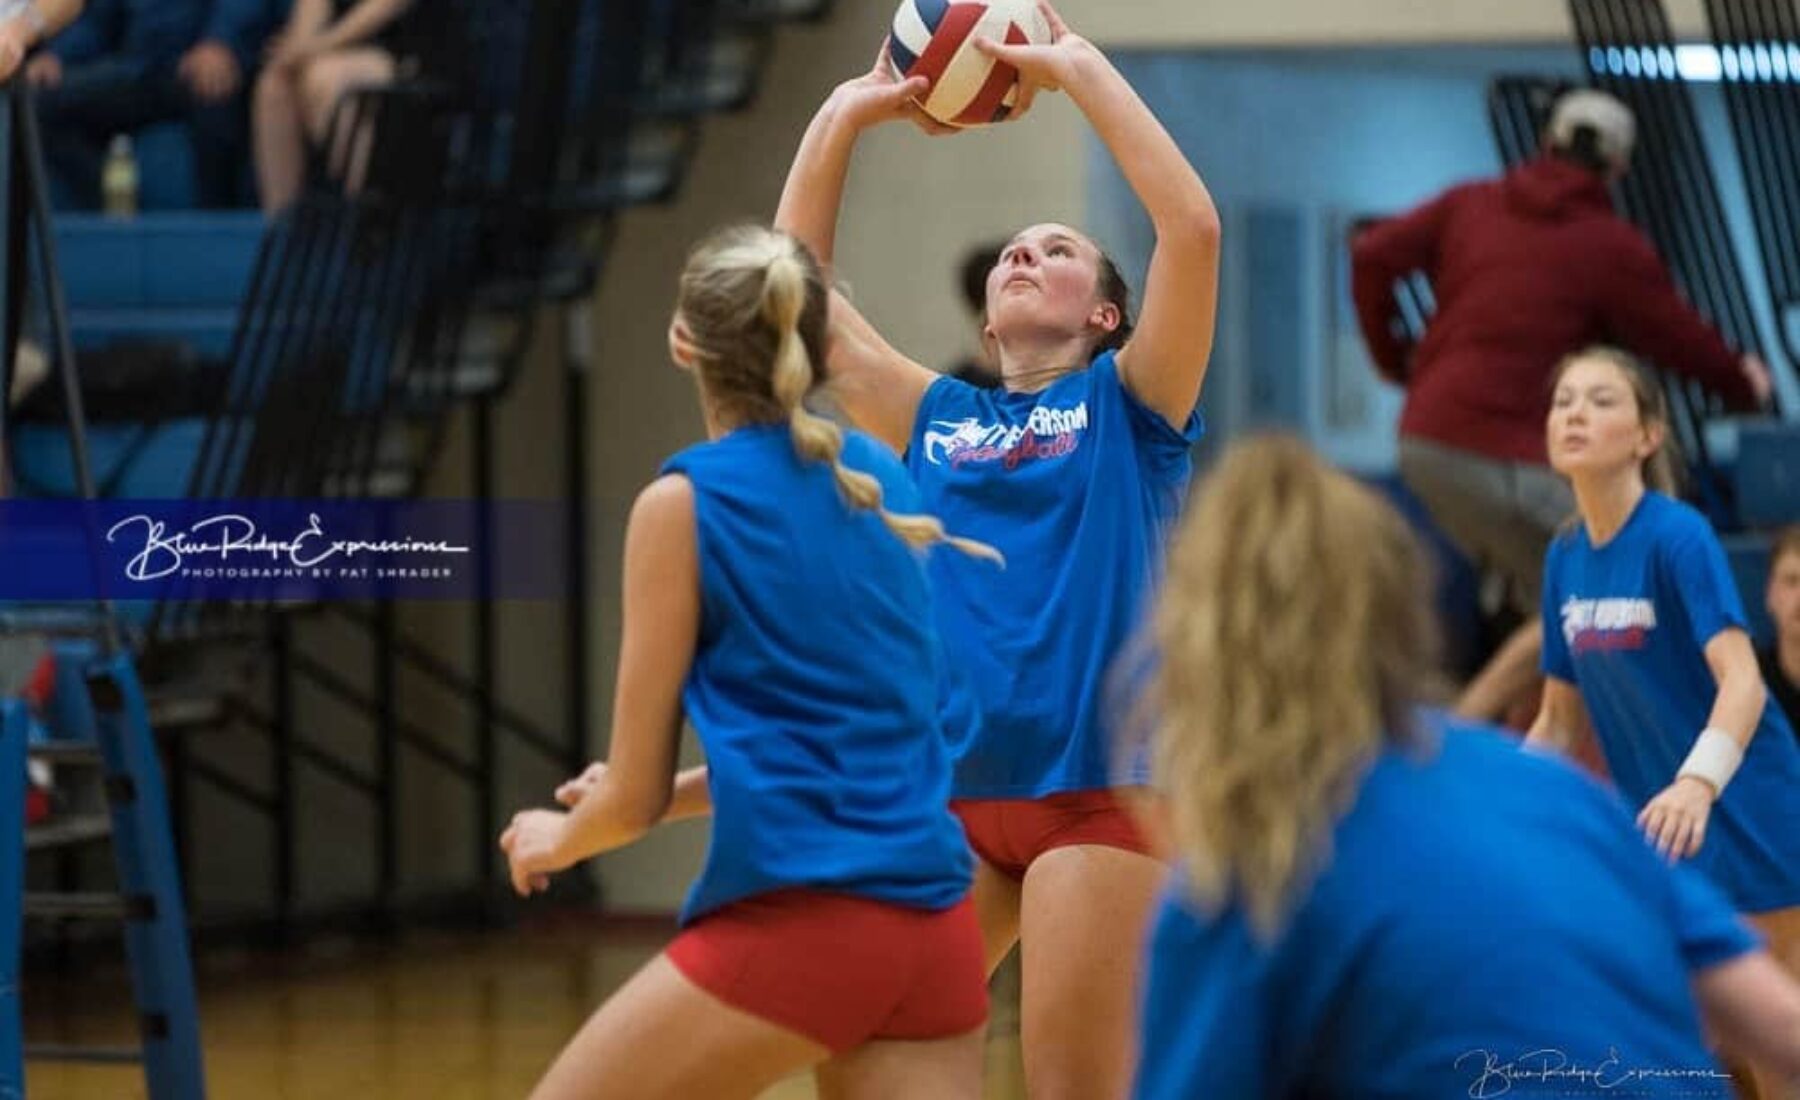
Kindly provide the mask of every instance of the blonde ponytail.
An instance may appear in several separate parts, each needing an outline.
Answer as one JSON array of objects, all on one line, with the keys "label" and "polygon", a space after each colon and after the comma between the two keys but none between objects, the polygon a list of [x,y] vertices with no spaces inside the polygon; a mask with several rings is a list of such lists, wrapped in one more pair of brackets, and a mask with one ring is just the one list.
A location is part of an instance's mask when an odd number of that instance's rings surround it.
[{"label": "blonde ponytail", "polygon": [[794,447],[803,458],[829,464],[841,495],[853,508],[876,511],[891,532],[916,550],[945,543],[966,554],[1002,563],[1003,559],[995,549],[977,541],[949,536],[935,516],[890,513],[884,506],[881,483],[870,474],[847,467],[840,461],[845,437],[839,425],[806,409],[805,398],[815,383],[815,370],[799,329],[808,294],[809,272],[796,242],[784,235],[768,234],[772,254],[767,263],[760,310],[763,319],[778,336],[770,384],[776,401],[786,414]]}]

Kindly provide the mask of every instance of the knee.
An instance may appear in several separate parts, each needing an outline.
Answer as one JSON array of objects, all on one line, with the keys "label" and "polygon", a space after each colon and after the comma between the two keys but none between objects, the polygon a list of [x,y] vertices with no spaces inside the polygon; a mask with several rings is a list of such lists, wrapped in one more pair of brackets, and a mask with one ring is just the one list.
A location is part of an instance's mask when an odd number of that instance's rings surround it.
[{"label": "knee", "polygon": [[257,77],[252,94],[254,108],[259,114],[275,110],[291,110],[294,97],[291,76],[286,72],[273,69],[264,69]]},{"label": "knee", "polygon": [[309,112],[326,113],[334,106],[346,83],[346,72],[340,58],[327,54],[317,58],[305,66],[299,75],[298,81],[301,98]]}]

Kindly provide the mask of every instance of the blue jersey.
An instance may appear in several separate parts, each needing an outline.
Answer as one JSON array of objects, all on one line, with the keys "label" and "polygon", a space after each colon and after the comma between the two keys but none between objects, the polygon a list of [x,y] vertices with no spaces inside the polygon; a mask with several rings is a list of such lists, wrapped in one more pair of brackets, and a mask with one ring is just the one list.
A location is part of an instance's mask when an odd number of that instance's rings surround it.
[{"label": "blue jersey", "polygon": [[1660,861],[1615,797],[1561,761],[1519,751],[1509,739],[1442,719],[1434,750],[1414,756],[1387,751],[1366,775],[1354,805],[1335,827],[1329,861],[1271,943],[1254,936],[1240,907],[1209,919],[1171,892],[1154,922],[1148,955],[1139,1100],[1318,1097],[1441,1100],[1454,1097],[1541,1096],[1731,1097],[1729,1082],[1708,1051],[1690,986],[1692,972],[1732,960],[1758,945],[1724,900],[1703,877]]},{"label": "blue jersey", "polygon": [[[1543,596],[1545,673],[1578,687],[1614,781],[1631,804],[1639,809],[1670,784],[1708,720],[1718,688],[1704,655],[1704,646],[1726,628],[1747,629],[1742,604],[1723,551],[1706,520],[1689,506],[1657,493],[1646,493],[1618,534],[1597,548],[1582,525],[1555,539],[1548,552]],[[1762,912],[1800,904],[1800,749],[1780,707],[1769,704],[1737,773],[1711,811],[1702,848],[1691,860],[1744,912]]]},{"label": "blue jersey", "polygon": [[1025,798],[1112,785],[1103,718],[1107,668],[1137,626],[1192,474],[1191,446],[1203,430],[1197,411],[1180,431],[1135,398],[1123,385],[1110,351],[1084,370],[1062,378],[1037,394],[981,389],[947,377],[934,382],[921,401],[906,459],[928,511],[941,518],[950,532],[989,543],[1006,555],[1006,569],[949,554],[933,555],[931,569],[945,647],[979,704],[982,721],[958,755],[956,795],[973,798]]},{"label": "blue jersey", "polygon": [[[870,511],[854,511],[841,499],[829,467],[797,457],[786,426],[752,426],[679,453],[663,469],[687,477],[694,489],[702,601],[701,635],[683,693],[684,708],[706,752],[714,814],[710,852],[681,914],[683,923],[733,901],[790,886],[832,890],[922,909],[947,909],[967,894],[973,863],[959,824],[947,809],[952,765],[939,719],[942,669],[924,563]],[[842,461],[879,479],[891,510],[917,511],[916,493],[893,455],[865,436],[850,434]]]}]

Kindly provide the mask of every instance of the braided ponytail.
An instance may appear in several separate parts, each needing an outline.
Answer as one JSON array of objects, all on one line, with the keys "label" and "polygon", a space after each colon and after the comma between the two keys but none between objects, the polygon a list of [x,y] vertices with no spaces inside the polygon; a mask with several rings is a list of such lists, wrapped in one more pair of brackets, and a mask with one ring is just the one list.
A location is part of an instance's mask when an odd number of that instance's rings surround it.
[{"label": "braided ponytail", "polygon": [[845,436],[837,423],[808,411],[803,400],[813,387],[815,376],[811,360],[799,331],[800,317],[806,303],[809,274],[797,243],[789,237],[771,234],[772,246],[776,251],[767,266],[761,307],[763,319],[775,330],[778,342],[770,381],[775,399],[786,412],[794,447],[803,458],[829,464],[840,493],[853,508],[877,511],[886,526],[903,541],[918,550],[944,542],[965,553],[999,562],[1003,560],[997,551],[983,543],[947,535],[940,520],[928,515],[906,515],[889,512],[883,505],[882,487],[873,475],[844,466],[840,460]]},{"label": "braided ponytail", "polygon": [[869,474],[842,465],[843,431],[837,424],[806,409],[805,400],[818,378],[814,363],[822,361],[827,304],[824,280],[812,255],[791,236],[756,226],[724,230],[696,248],[682,277],[678,313],[692,337],[703,384],[710,398],[745,422],[787,422],[794,447],[803,459],[829,464],[841,496],[852,508],[874,511],[897,537],[917,550],[942,542],[970,555],[1001,562],[999,553],[983,543],[947,535],[940,521],[928,515],[902,515],[885,510],[880,482]]}]

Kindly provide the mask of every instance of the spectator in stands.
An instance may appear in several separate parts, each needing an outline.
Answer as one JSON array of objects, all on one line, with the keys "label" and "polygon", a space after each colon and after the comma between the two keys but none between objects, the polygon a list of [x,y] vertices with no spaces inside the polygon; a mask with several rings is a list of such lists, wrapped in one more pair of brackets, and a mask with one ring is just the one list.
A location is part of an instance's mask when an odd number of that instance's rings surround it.
[{"label": "spectator in stands", "polygon": [[117,0],[92,0],[84,16],[27,63],[27,77],[38,90],[38,110],[44,124],[46,158],[60,198],[79,209],[97,209],[101,200],[101,170],[110,140],[160,122],[185,119],[192,135],[198,202],[206,208],[236,205],[245,151],[246,112],[240,93],[263,40],[273,26],[272,0]]},{"label": "spectator in stands", "polygon": [[[356,87],[385,84],[395,79],[403,54],[401,28],[411,0],[295,0],[288,23],[271,47],[266,65],[255,89],[253,129],[261,206],[271,216],[295,202],[304,186],[308,147],[319,148],[325,142],[338,101]],[[332,149],[328,167],[353,189],[360,183],[367,143],[359,141],[357,149]]]},{"label": "spectator in stands", "polygon": [[1002,382],[993,354],[992,339],[986,329],[986,283],[988,275],[998,264],[1000,254],[1007,242],[989,242],[971,249],[965,256],[960,271],[961,293],[976,331],[977,351],[954,364],[945,372],[960,380],[982,388],[997,388]]},{"label": "spectator in stands", "polygon": [[[6,291],[6,330],[0,334],[0,356],[11,360],[12,369],[8,385],[0,400],[10,406],[43,380],[48,368],[42,350],[19,340],[25,297],[25,254],[27,215],[24,188],[12,187],[10,208],[3,212],[8,219],[5,283]],[[84,0],[0,0],[0,82],[9,81],[18,73],[31,50],[73,22],[81,13]],[[0,498],[7,492],[4,456],[0,456]],[[14,179],[21,176],[15,148],[0,155],[12,157]]]},{"label": "spectator in stands", "polygon": [[75,20],[82,10],[82,0],[0,0],[0,81],[11,80],[31,50]]},{"label": "spectator in stands", "polygon": [[1759,652],[1759,663],[1772,696],[1789,718],[1789,722],[1800,732],[1800,523],[1784,528],[1777,536],[1772,550],[1765,602],[1775,631],[1770,644]]},{"label": "spectator in stands", "polygon": [[[1516,609],[1528,620],[1466,688],[1457,710],[1466,717],[1492,719],[1534,686],[1543,637],[1535,615],[1545,551],[1554,529],[1574,512],[1571,491],[1547,466],[1543,427],[1549,411],[1551,374],[1564,355],[1597,342],[1625,345],[1663,368],[1693,377],[1741,410],[1766,404],[1771,385],[1767,367],[1754,355],[1738,355],[1681,295],[1648,239],[1612,210],[1609,188],[1627,172],[1636,137],[1635,118],[1624,104],[1600,92],[1580,89],[1557,101],[1540,155],[1497,179],[1462,184],[1401,216],[1377,222],[1353,239],[1353,289],[1361,330],[1381,375],[1408,390],[1400,424],[1400,473],[1463,554],[1506,580]],[[1418,270],[1432,281],[1438,308],[1417,348],[1408,349],[1390,327],[1395,282]]]}]

